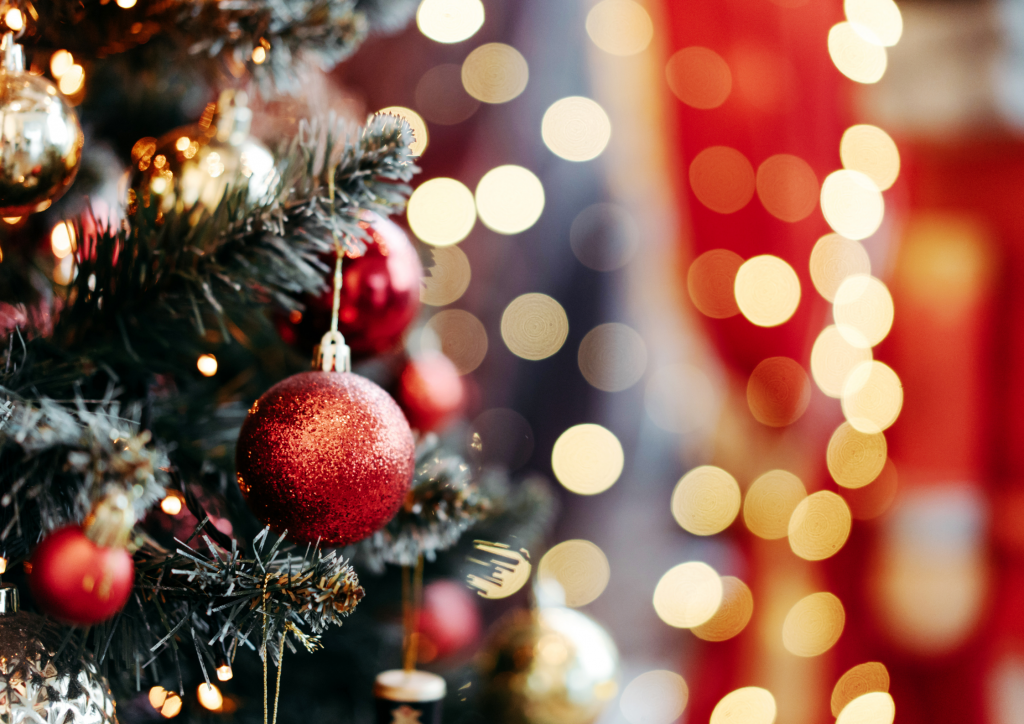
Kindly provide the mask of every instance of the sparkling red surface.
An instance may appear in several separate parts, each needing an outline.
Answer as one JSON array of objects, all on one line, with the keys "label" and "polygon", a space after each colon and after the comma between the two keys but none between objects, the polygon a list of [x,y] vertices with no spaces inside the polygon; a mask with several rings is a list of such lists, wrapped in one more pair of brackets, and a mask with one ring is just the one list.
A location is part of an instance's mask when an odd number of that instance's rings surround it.
[{"label": "sparkling red surface", "polygon": [[363,539],[384,525],[396,513],[410,484],[414,465],[414,440],[407,420],[395,401],[375,383],[355,374],[312,371],[294,375],[272,387],[253,405],[241,429],[236,455],[237,481],[255,516],[295,542],[342,546]]}]

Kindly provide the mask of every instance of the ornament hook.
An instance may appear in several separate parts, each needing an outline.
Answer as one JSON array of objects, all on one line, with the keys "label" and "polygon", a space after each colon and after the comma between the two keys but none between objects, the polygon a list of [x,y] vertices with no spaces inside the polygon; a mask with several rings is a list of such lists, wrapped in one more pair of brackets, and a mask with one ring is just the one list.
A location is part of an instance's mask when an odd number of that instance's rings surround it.
[{"label": "ornament hook", "polygon": [[335,235],[336,261],[333,282],[333,296],[331,326],[330,331],[323,336],[317,349],[314,367],[327,372],[333,371],[344,372],[351,372],[351,352],[338,328],[340,304],[340,295],[342,284],[342,267],[343,251],[340,243]]}]

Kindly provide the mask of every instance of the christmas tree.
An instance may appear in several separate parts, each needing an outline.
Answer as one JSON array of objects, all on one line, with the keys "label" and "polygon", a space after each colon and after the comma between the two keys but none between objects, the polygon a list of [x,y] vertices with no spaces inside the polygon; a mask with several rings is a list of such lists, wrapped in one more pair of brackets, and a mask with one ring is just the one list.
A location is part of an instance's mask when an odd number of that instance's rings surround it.
[{"label": "christmas tree", "polygon": [[[416,323],[423,267],[431,267],[430,249],[415,247],[388,216],[403,212],[416,173],[415,132],[400,115],[375,114],[361,126],[290,99],[354,52],[367,37],[403,28],[417,7],[408,0],[335,0],[196,3],[58,2],[4,6],[4,39],[0,294],[4,344],[0,391],[0,543],[8,620],[18,631],[0,708],[13,721],[102,722],[128,722],[214,713],[241,721],[370,721],[375,677],[383,668],[416,667],[423,579],[472,576],[482,594],[503,595],[522,586],[530,564],[522,553],[542,535],[553,514],[553,499],[541,481],[510,486],[508,472],[480,463],[458,419],[466,395],[457,368],[438,352],[411,352],[403,340]],[[270,113],[277,124],[261,141],[251,133],[254,114]],[[366,278],[387,278],[386,302],[374,302]],[[423,704],[413,697],[395,717],[418,722]],[[425,683],[435,701],[445,693],[436,676]],[[482,552],[466,563],[475,537]],[[281,686],[283,675],[303,684]]]}]

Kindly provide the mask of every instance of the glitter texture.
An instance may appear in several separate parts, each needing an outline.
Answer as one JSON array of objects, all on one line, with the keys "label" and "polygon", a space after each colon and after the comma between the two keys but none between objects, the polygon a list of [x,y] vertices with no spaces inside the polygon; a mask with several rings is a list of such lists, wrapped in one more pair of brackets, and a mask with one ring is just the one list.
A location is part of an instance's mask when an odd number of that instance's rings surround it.
[{"label": "glitter texture", "polygon": [[414,468],[414,440],[409,426],[397,403],[375,383],[354,374],[316,371],[297,374],[273,386],[253,405],[241,429],[236,454],[238,484],[255,516],[295,542],[340,546],[363,539],[386,524],[397,511],[410,484]]}]

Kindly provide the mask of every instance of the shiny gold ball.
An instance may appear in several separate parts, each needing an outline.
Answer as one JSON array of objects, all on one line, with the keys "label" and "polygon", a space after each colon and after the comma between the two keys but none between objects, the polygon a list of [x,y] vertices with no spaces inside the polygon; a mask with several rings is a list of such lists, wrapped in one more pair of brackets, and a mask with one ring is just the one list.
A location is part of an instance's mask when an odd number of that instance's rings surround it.
[{"label": "shiny gold ball", "polygon": [[73,182],[80,164],[84,137],[75,112],[52,83],[45,79],[25,72],[0,68],[0,116],[3,120],[0,130],[0,217],[20,216],[44,210],[63,195]]},{"label": "shiny gold ball", "polygon": [[270,151],[260,142],[248,134],[252,111],[244,105],[244,93],[222,95],[220,103],[208,106],[199,123],[174,130],[159,139],[143,137],[132,149],[132,165],[127,196],[128,213],[133,217],[142,210],[144,217],[159,222],[170,212],[189,214],[194,223],[203,211],[213,212],[228,190],[247,184],[247,199],[256,203],[272,189],[276,175],[275,161]]},{"label": "shiny gold ball", "polygon": [[569,608],[546,607],[533,611],[516,611],[498,621],[481,656],[482,704],[489,722],[497,724],[591,724],[598,719],[606,705],[617,694],[618,654],[614,642],[603,628],[581,612]]}]

